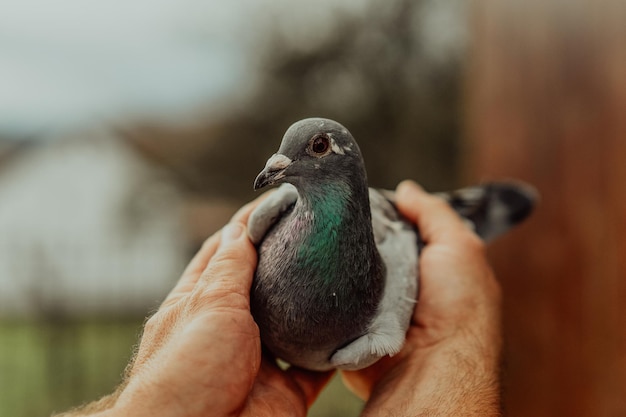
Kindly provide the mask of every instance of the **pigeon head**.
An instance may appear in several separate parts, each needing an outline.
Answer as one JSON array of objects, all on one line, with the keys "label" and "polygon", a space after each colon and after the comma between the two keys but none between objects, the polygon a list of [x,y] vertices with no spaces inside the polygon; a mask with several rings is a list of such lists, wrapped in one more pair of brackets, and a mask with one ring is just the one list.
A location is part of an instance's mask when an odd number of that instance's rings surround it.
[{"label": "pigeon head", "polygon": [[278,152],[271,156],[265,167],[256,178],[253,189],[257,190],[266,186],[286,182],[290,183],[298,187],[305,186],[310,183],[312,178],[317,182],[348,180],[355,175],[365,178],[365,171],[359,147],[349,131],[342,125],[332,120],[320,118],[309,118],[294,123],[286,132],[283,138]]}]

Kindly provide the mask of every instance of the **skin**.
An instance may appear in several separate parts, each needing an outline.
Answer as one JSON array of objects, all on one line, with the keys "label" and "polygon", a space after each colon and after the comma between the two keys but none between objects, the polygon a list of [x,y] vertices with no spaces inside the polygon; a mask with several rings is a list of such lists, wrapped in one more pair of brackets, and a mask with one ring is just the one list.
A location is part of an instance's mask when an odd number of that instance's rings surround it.
[{"label": "skin", "polygon": [[[305,416],[308,409],[330,377],[332,373],[315,373],[293,368],[283,372],[273,359],[262,354],[258,328],[250,315],[249,292],[256,262],[256,252],[246,236],[244,223],[258,200],[243,208],[224,229],[209,239],[188,266],[180,280],[155,315],[147,321],[134,361],[129,365],[124,382],[115,393],[83,408],[62,415],[66,417],[93,416]],[[391,358],[384,358],[367,369],[341,373],[345,383],[358,395],[367,401],[362,415],[425,416],[499,416],[500,289],[486,260],[482,241],[464,226],[460,219],[443,201],[424,192],[415,183],[403,182],[397,189],[398,207],[406,217],[417,224],[426,242],[420,263],[421,285],[420,299],[402,352]]]},{"label": "skin", "polygon": [[486,259],[484,243],[470,231],[444,201],[426,193],[415,183],[406,180],[397,187],[397,207],[406,217],[417,225],[426,245],[420,256],[420,295],[402,352],[393,357],[385,357],[370,367],[359,371],[342,372],[343,380],[352,391],[368,402],[362,416],[396,415],[441,416],[500,416],[500,388],[499,377],[501,344],[500,310],[501,296],[500,288]]}]

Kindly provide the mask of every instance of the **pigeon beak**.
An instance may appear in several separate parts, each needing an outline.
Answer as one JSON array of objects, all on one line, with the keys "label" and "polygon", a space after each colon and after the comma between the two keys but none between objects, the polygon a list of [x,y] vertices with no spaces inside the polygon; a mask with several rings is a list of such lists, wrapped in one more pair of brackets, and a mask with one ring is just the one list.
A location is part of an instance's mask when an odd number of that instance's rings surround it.
[{"label": "pigeon beak", "polygon": [[285,176],[284,170],[294,161],[282,154],[273,154],[267,162],[265,168],[259,173],[254,182],[254,190],[258,190],[268,185],[274,184]]}]

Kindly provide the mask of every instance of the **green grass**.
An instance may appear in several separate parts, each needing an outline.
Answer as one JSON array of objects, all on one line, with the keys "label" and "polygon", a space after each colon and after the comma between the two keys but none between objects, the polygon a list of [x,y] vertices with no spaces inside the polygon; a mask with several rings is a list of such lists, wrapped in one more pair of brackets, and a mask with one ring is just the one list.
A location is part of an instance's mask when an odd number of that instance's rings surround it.
[{"label": "green grass", "polygon": [[[79,321],[0,321],[0,416],[21,417],[41,417],[50,415],[96,399],[112,391],[121,380],[121,376],[138,339],[143,319],[116,320],[94,319]],[[363,404],[342,386],[340,379],[336,377],[324,391],[309,413],[310,417],[344,417],[357,416]]]},{"label": "green grass", "polygon": [[95,320],[83,322],[24,322],[6,321],[0,322],[0,416],[25,417],[46,416],[98,398],[110,392],[120,381],[123,370],[130,357],[141,326],[142,320],[124,320],[116,321]]},{"label": "green grass", "polygon": [[339,376],[336,374],[329,384],[321,394],[317,401],[313,405],[309,412],[309,417],[349,417],[358,416],[363,407],[362,401],[360,400],[344,387]]}]

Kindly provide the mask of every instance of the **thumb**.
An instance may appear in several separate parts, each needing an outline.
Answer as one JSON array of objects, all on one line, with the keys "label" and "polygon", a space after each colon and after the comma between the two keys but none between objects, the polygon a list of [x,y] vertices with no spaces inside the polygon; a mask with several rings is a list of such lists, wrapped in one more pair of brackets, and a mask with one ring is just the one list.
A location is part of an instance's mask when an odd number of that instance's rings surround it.
[{"label": "thumb", "polygon": [[257,261],[256,250],[247,237],[246,228],[242,223],[234,222],[226,225],[221,231],[220,242],[216,252],[201,275],[199,283],[210,291],[215,291],[235,293],[248,297]]}]

